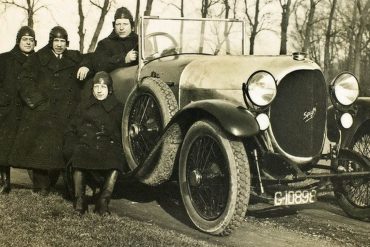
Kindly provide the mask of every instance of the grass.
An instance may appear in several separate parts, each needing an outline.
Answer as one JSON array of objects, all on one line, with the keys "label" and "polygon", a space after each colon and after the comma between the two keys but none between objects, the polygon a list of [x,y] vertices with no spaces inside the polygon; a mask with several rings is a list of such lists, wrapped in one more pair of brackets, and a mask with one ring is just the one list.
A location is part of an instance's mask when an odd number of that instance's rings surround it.
[{"label": "grass", "polygon": [[211,246],[211,244],[204,241],[197,240],[174,231],[162,228],[155,224],[138,221],[127,217],[120,217],[114,214],[102,217],[93,213],[88,213],[82,216],[78,216],[73,210],[71,202],[65,201],[59,194],[52,194],[47,197],[44,197],[25,189],[13,189],[9,195],[0,195],[0,246],[90,246],[198,246]]}]

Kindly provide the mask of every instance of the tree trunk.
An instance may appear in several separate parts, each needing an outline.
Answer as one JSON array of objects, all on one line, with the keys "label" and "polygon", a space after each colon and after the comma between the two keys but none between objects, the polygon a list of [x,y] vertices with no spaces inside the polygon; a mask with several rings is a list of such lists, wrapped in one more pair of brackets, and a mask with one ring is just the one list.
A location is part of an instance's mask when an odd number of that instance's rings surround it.
[{"label": "tree trunk", "polygon": [[329,17],[328,24],[325,37],[324,59],[324,75],[327,80],[328,80],[331,74],[330,71],[331,67],[330,60],[331,56],[330,51],[330,40],[332,36],[332,24],[336,7],[337,0],[333,0]]},{"label": "tree trunk", "polygon": [[95,49],[99,35],[102,29],[102,27],[104,23],[105,17],[109,10],[110,2],[110,0],[104,0],[104,4],[102,8],[101,9],[101,14],[96,28],[92,39],[90,45],[88,49],[88,53],[93,52]]},{"label": "tree trunk", "polygon": [[[183,41],[184,27],[184,23],[185,22],[181,21],[180,28],[180,40],[179,49],[179,53],[182,53]],[[183,17],[184,17],[184,0],[181,0],[180,11],[180,16]]]},{"label": "tree trunk", "polygon": [[[226,54],[230,54],[230,48],[229,31],[229,26],[228,22],[225,22],[224,29],[224,36],[226,40]],[[229,14],[230,8],[229,2],[228,0],[224,0],[225,8],[225,19],[227,19],[229,18]]]},{"label": "tree trunk", "polygon": [[140,0],[137,0],[136,4],[135,19],[135,24],[136,22],[135,29],[135,33],[137,30],[138,25],[137,27],[137,25],[139,17],[140,11]]},{"label": "tree trunk", "polygon": [[314,0],[310,0],[310,8],[308,16],[307,24],[306,24],[304,40],[303,48],[303,52],[309,53],[311,44],[310,45],[311,36],[311,32],[313,28],[314,17],[316,8],[316,4]]},{"label": "tree trunk", "polygon": [[152,7],[153,1],[154,0],[147,0],[146,8],[144,12],[144,16],[150,16],[151,14]]},{"label": "tree trunk", "polygon": [[[201,23],[200,40],[199,49],[199,53],[203,53],[204,43],[205,24],[205,23],[203,20]],[[202,0],[202,4],[201,11],[202,18],[206,18],[207,17],[209,4],[208,0]]]},{"label": "tree trunk", "polygon": [[252,27],[250,38],[250,49],[249,54],[252,55],[254,54],[254,49],[255,41],[257,34],[257,30],[259,23],[259,7],[260,1],[258,0],[256,0],[254,22],[250,24],[252,24],[251,29]]},{"label": "tree trunk", "polygon": [[357,17],[357,3],[356,5],[357,0],[354,2],[353,9],[351,25],[348,31],[348,41],[349,45],[348,52],[347,67],[346,69],[350,71],[353,71],[354,65],[353,52],[354,54],[354,39],[355,33],[354,33]]},{"label": "tree trunk", "polygon": [[27,25],[33,29],[34,25],[34,19],[33,21],[34,13],[34,2],[30,0],[27,0]]},{"label": "tree trunk", "polygon": [[[355,43],[354,60],[355,58],[354,65],[354,72],[357,77],[357,78],[361,83],[361,77],[360,79],[361,73],[361,56],[362,46],[361,48],[363,36],[367,24],[369,13],[370,4],[370,0],[367,0],[366,4],[365,5],[360,14],[360,16],[359,21],[360,19],[359,25],[358,32],[355,38]],[[358,1],[357,3],[359,7],[358,7],[360,10],[360,2]]]},{"label": "tree trunk", "polygon": [[84,25],[84,19],[85,19],[82,7],[82,0],[78,0],[78,7],[79,19],[78,34],[80,39],[79,42],[79,49],[82,54],[84,51],[84,40],[85,36]]},{"label": "tree trunk", "polygon": [[280,50],[280,54],[287,54],[287,32],[289,23],[290,9],[291,0],[288,0],[286,4],[282,5],[282,12],[281,31],[281,41]]}]

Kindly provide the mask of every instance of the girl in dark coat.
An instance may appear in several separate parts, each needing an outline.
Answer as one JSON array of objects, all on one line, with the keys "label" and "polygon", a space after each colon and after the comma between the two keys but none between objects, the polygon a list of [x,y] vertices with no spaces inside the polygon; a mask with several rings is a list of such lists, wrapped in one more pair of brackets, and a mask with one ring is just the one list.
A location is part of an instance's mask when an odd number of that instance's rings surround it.
[{"label": "girl in dark coat", "polygon": [[99,72],[94,76],[92,93],[88,99],[80,104],[65,134],[64,153],[66,158],[73,167],[73,177],[75,189],[75,210],[82,214],[88,209],[85,200],[86,174],[98,174],[104,177],[103,187],[100,192],[100,196],[96,203],[95,211],[101,214],[108,213],[108,204],[117,178],[118,172],[123,170],[124,159],[123,150],[121,142],[121,123],[123,106],[115,97],[112,93],[113,92],[112,81],[108,73],[104,72]]},{"label": "girl in dark coat", "polygon": [[16,43],[15,47],[11,51],[1,54],[0,55],[0,173],[1,181],[0,194],[9,193],[10,189],[10,168],[8,160],[20,122],[22,109],[22,102],[19,94],[20,80],[20,74],[22,71],[22,65],[26,62],[28,55],[34,52],[34,48],[36,43],[34,30],[27,26],[22,26],[17,34]]}]

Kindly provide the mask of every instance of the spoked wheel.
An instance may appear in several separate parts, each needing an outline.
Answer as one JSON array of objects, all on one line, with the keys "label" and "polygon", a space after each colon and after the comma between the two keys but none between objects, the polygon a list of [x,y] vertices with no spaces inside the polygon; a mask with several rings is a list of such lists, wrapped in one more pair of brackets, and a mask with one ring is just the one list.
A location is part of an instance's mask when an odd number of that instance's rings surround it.
[{"label": "spoked wheel", "polygon": [[249,199],[250,187],[250,180],[249,165],[246,153],[242,142],[229,140],[223,131],[214,123],[207,121],[198,121],[191,127],[186,135],[181,149],[179,167],[179,179],[180,189],[185,208],[190,218],[196,227],[205,232],[216,235],[227,235],[243,221],[246,212]]},{"label": "spoked wheel", "polygon": [[[362,177],[338,179],[333,182],[335,190],[335,194],[338,199],[338,202],[345,212],[352,217],[363,220],[370,221],[370,176],[364,176]],[[339,156],[338,164],[343,171],[350,172],[370,171],[370,167],[366,165],[363,159],[370,158],[370,133],[366,130],[370,130],[364,126],[355,135],[349,147],[349,148],[363,156],[351,155],[355,157],[343,157]]]},{"label": "spoked wheel", "polygon": [[[123,147],[130,170],[134,170],[138,166],[144,162],[153,148],[157,143],[164,128],[178,109],[176,99],[168,85],[158,79],[152,78],[146,78],[140,86],[131,93],[126,104],[122,120],[122,137]],[[163,146],[158,156],[166,149]]]}]

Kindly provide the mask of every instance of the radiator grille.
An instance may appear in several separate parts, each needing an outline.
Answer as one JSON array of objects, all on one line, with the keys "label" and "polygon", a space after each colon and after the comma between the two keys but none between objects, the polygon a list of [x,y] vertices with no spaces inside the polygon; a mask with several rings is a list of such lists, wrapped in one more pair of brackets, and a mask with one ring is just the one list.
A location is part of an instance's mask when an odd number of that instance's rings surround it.
[{"label": "radiator grille", "polygon": [[278,86],[277,95],[270,108],[271,127],[272,133],[279,147],[289,154],[294,156],[303,157],[312,157],[317,155],[321,152],[321,148],[323,143],[326,123],[326,113],[327,101],[326,84],[321,72],[317,70],[313,71],[309,70],[299,70],[289,74],[282,79]]}]

